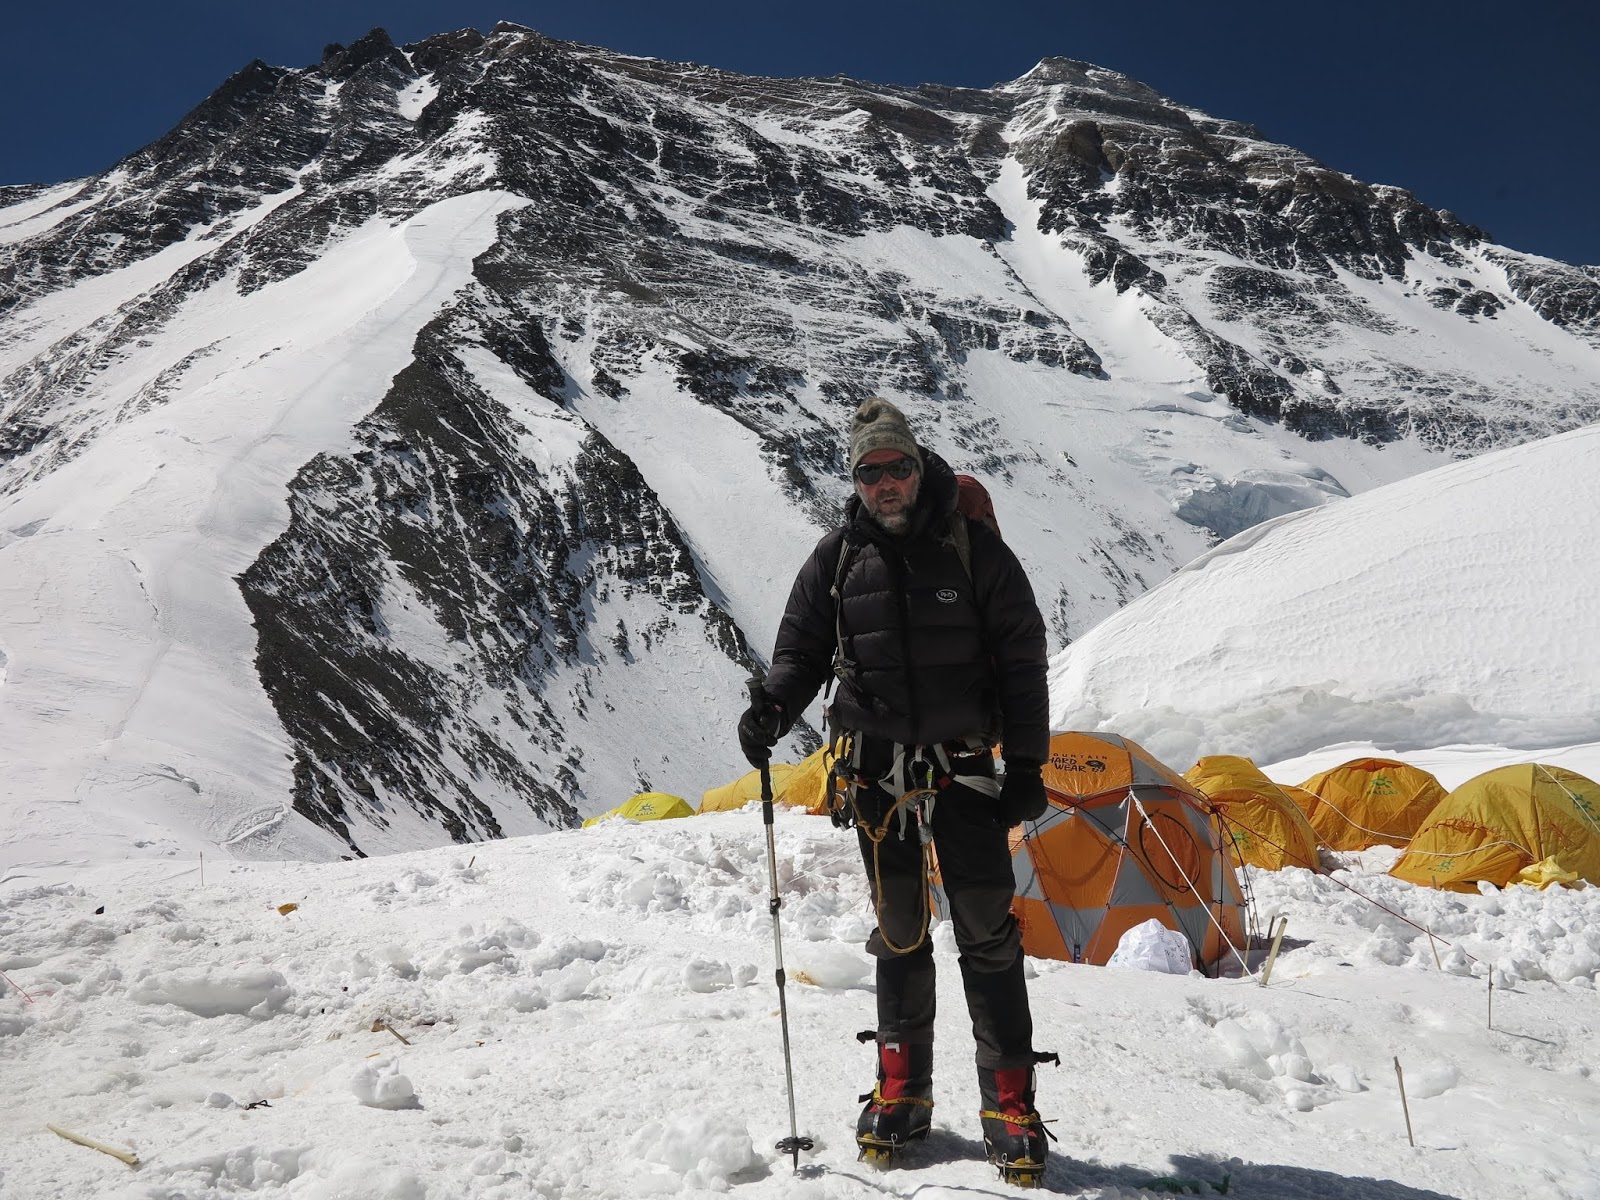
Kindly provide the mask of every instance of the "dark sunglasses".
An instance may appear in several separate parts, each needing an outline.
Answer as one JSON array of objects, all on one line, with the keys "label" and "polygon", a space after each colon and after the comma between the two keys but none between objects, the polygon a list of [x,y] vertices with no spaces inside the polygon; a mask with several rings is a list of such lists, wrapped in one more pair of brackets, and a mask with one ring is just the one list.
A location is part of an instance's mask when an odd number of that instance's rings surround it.
[{"label": "dark sunglasses", "polygon": [[916,462],[907,456],[889,462],[880,464],[864,464],[857,467],[854,473],[855,479],[866,486],[875,486],[886,472],[892,479],[904,481],[916,471]]}]

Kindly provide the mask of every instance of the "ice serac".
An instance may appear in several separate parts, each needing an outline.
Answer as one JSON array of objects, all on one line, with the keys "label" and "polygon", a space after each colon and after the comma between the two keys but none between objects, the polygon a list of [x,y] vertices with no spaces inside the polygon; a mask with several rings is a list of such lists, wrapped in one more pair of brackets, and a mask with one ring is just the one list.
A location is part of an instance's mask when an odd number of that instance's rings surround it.
[{"label": "ice serac", "polygon": [[757,78],[572,45],[508,23],[397,47],[380,29],[302,69],[250,63],[164,137],[96,178],[0,192],[0,721],[41,741],[26,783],[4,782],[6,805],[117,797],[129,773],[164,796],[163,823],[246,853],[366,853],[563,826],[649,787],[693,796],[743,770],[730,731],[747,668],[770,644],[793,573],[846,499],[840,439],[852,407],[869,393],[895,397],[940,454],[985,478],[1061,647],[1212,544],[1257,522],[1371,490],[1434,465],[1600,419],[1600,282],[1594,271],[1520,254],[1399,190],[1350,179],[1240,123],[1212,118],[1119,74],[1062,58],[989,90]]}]

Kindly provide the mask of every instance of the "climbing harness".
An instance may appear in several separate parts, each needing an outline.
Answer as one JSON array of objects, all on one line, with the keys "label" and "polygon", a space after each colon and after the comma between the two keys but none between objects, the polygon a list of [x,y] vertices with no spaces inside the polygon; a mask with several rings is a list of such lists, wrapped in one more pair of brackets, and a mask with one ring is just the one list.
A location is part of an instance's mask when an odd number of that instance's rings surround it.
[{"label": "climbing harness", "polygon": [[[888,772],[872,779],[862,768],[862,736],[853,732],[836,733],[830,744],[832,759],[828,775],[827,798],[830,817],[839,828],[858,827],[872,845],[874,907],[880,936],[891,954],[909,954],[922,946],[932,917],[928,886],[933,872],[933,816],[939,794],[956,782],[992,799],[999,796],[999,785],[992,775],[992,749],[982,738],[970,737],[930,746],[908,746],[895,742]],[[904,841],[914,820],[920,845],[923,886],[919,888],[918,934],[908,946],[897,945],[889,938],[883,917],[884,892],[881,868],[881,845],[898,823],[898,838]],[[880,790],[892,800],[880,820],[873,820],[863,806],[863,796]]]}]

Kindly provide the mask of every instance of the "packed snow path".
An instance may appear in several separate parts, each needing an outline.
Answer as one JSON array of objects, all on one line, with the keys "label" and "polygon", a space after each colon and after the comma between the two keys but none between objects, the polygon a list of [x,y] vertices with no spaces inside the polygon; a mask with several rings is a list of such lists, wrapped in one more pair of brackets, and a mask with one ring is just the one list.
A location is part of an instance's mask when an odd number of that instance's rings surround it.
[{"label": "packed snow path", "polygon": [[[677,1195],[966,1197],[1009,1193],[982,1161],[970,1043],[948,926],[935,929],[942,997],[933,1137],[903,1168],[879,1174],[855,1162],[852,1123],[872,1062],[852,1034],[874,1023],[864,882],[851,839],[815,817],[777,818],[799,1125],[818,1142],[798,1179],[772,1145],[788,1133],[760,817],[751,811],[650,824],[610,822],[589,830],[335,864],[211,863],[135,862],[82,869],[76,881],[0,892],[0,1054],[8,1101],[0,1118],[0,1195],[34,1198],[366,1197],[372,1200]],[[1290,931],[1272,979],[1175,977],[1031,960],[1038,1046],[1061,1052],[1062,1069],[1042,1068],[1039,1103],[1060,1137],[1046,1180],[1050,1191],[1084,1197],[1128,1197],[1159,1175],[1231,1181],[1230,1196],[1400,1200],[1600,1197],[1595,978],[1600,969],[1600,890],[1450,895],[1390,881],[1376,861],[1325,878],[1294,871],[1253,877],[1262,920],[1286,913]],[[47,1122],[138,1153],[137,1170],[47,1132]],[[1392,1062],[1404,1063],[1417,1145],[1408,1148]],[[1343,882],[1435,931],[1440,966],[1424,935],[1341,886]],[[1493,1029],[1486,1026],[1489,969],[1496,970]]]}]

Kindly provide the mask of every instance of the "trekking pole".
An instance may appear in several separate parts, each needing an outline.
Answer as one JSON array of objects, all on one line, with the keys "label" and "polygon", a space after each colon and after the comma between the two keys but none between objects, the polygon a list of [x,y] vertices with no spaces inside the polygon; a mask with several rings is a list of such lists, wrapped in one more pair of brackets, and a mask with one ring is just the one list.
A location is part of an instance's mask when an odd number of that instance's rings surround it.
[{"label": "trekking pole", "polygon": [[[760,764],[763,821],[765,826],[771,891],[769,909],[772,918],[776,968],[775,975],[778,993],[790,1123],[790,1136],[777,1142],[775,1149],[792,1155],[794,1168],[798,1172],[798,1156],[801,1150],[811,1150],[814,1144],[811,1138],[798,1135],[785,992],[786,977],[782,957],[779,890],[775,849],[773,796],[769,761]],[[760,704],[765,700],[764,679],[758,673],[749,679],[748,688],[752,704]]]}]

